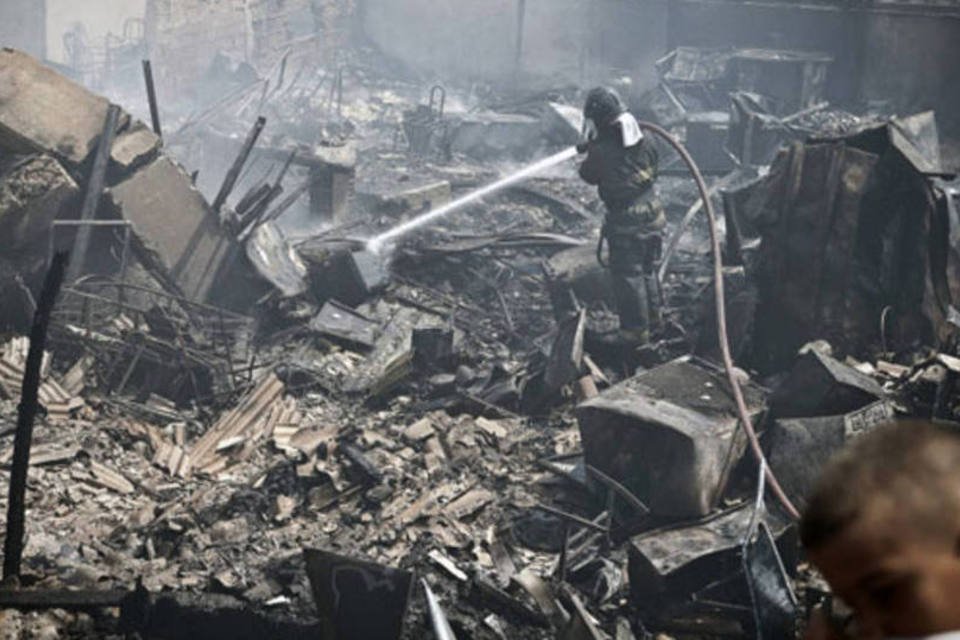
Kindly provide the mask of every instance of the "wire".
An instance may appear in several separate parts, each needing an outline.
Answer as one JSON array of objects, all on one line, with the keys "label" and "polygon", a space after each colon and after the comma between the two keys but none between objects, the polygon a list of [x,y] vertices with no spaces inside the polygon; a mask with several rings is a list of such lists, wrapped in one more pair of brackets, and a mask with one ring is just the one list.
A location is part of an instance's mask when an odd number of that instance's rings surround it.
[{"label": "wire", "polygon": [[673,136],[660,126],[646,122],[639,122],[642,128],[660,137],[676,150],[692,174],[704,204],[703,208],[707,215],[711,239],[713,262],[718,341],[722,356],[723,364],[731,387],[740,421],[748,437],[751,449],[758,464],[765,472],[767,483],[777,499],[790,516],[795,519],[801,518],[799,512],[787,496],[767,463],[751,421],[740,384],[737,378],[729,344],[725,310],[723,276],[720,241],[716,218],[711,199],[701,172],[685,147]]}]

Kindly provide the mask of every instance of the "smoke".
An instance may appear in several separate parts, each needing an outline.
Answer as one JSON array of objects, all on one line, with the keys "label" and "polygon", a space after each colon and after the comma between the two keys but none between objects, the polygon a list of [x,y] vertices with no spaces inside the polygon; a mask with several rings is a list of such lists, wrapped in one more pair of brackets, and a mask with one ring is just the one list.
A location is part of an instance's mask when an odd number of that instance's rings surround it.
[{"label": "smoke", "polygon": [[[367,36],[385,52],[428,76],[500,82],[520,77],[541,79],[545,87],[569,84],[584,86],[607,81],[615,75],[629,76],[640,89],[648,87],[653,80],[653,64],[666,50],[666,3],[625,2],[616,0],[524,0],[367,0],[362,25]],[[517,40],[520,4],[525,6],[520,56],[518,61]]]},{"label": "smoke", "polygon": [[474,203],[507,187],[527,179],[576,156],[577,152],[575,147],[570,147],[549,157],[536,162],[508,175],[493,183],[472,192],[438,208],[403,223],[367,241],[367,249],[374,253],[380,253],[384,246],[397,239],[417,229],[432,223],[453,212]]},{"label": "smoke", "polygon": [[147,0],[46,0],[47,10],[47,57],[56,63],[67,64],[71,62],[64,44],[64,35],[77,25],[81,25],[86,37],[88,45],[96,49],[103,49],[109,34],[119,38],[123,37],[125,25],[131,30],[139,27],[130,21],[143,21]]}]

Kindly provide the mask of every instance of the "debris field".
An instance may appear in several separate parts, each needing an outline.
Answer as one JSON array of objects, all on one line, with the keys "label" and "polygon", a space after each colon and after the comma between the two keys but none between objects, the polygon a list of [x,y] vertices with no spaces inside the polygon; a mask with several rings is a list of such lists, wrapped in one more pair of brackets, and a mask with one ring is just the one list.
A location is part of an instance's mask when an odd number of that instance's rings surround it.
[{"label": "debris field", "polygon": [[[428,82],[371,45],[343,46],[331,65],[324,52],[295,40],[258,67],[219,54],[196,80],[196,105],[165,94],[170,72],[144,62],[145,77],[101,93],[21,50],[0,49],[0,485],[13,487],[25,467],[22,547],[10,536],[15,490],[1,494],[7,567],[14,549],[20,570],[0,585],[0,638],[322,638],[330,640],[797,638],[810,608],[833,598],[800,553],[794,519],[762,478],[769,468],[791,506],[802,507],[823,460],[849,440],[894,416],[959,419],[960,187],[935,111],[898,113],[837,106],[828,100],[827,74],[836,60],[816,50],[675,48],[652,65],[653,88],[629,93],[633,112],[679,136],[707,177],[709,208],[676,153],[658,143],[668,242],[657,269],[663,315],[649,344],[623,347],[609,274],[596,260],[604,207],[570,160],[506,187],[371,252],[367,241],[579,142],[585,86],[527,87]],[[765,462],[761,466],[737,408],[730,377],[736,378]],[[719,332],[714,261],[720,260],[726,328]],[[714,256],[706,217],[717,211],[723,255]],[[728,342],[736,369],[723,367],[722,341]]]}]

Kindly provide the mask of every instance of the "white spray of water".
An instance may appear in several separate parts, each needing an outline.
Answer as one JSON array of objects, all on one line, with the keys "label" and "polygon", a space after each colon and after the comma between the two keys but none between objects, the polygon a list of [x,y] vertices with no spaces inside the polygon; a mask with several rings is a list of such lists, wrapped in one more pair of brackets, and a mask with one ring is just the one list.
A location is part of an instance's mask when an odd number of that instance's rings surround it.
[{"label": "white spray of water", "polygon": [[473,203],[504,188],[533,176],[549,168],[576,156],[577,152],[575,147],[571,147],[563,151],[526,167],[497,181],[483,187],[464,196],[394,227],[372,238],[367,241],[367,249],[374,252],[379,252],[387,243],[436,220],[456,210]]}]

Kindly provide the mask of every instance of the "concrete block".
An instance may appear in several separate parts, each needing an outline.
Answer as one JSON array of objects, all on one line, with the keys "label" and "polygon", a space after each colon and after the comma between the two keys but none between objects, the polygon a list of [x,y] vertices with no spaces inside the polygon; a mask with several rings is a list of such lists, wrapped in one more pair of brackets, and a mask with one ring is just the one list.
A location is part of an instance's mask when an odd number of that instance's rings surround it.
[{"label": "concrete block", "polygon": [[192,186],[189,176],[177,165],[166,157],[160,157],[108,191],[109,202],[115,213],[133,223],[136,248],[147,265],[165,274],[165,279],[191,300],[202,301],[208,298],[221,272],[233,259],[237,246],[233,238],[221,228],[215,215],[200,193]]},{"label": "concrete block", "polygon": [[140,121],[135,121],[129,128],[118,135],[115,140],[111,152],[111,162],[125,174],[144,165],[156,157],[162,145],[160,138],[148,127]]},{"label": "concrete block", "polygon": [[45,241],[49,235],[52,221],[69,213],[70,207],[78,203],[80,192],[78,186],[56,159],[48,155],[40,155],[26,158],[10,167],[0,177],[0,253],[15,252],[31,244]]},{"label": "concrete block", "polygon": [[[688,357],[676,360],[639,374],[608,389],[599,396],[579,405],[577,415],[586,463],[597,468],[626,486],[658,516],[677,517],[701,517],[713,509],[724,489],[730,472],[745,450],[746,439],[738,423],[735,406],[723,371],[707,362]],[[751,383],[743,386],[746,403],[752,418],[757,419],[765,407],[765,390]]]},{"label": "concrete block", "polygon": [[[15,153],[43,151],[54,155],[72,167],[82,164],[95,148],[102,130],[109,102],[104,98],[97,96],[26,54],[12,49],[0,49],[0,148]],[[129,121],[129,115],[123,113],[118,128],[122,129]]]},{"label": "concrete block", "polygon": [[311,186],[310,191],[310,209],[313,214],[337,224],[342,224],[350,219],[355,192],[357,152],[354,144],[335,147],[314,147],[313,156],[309,158]]}]

